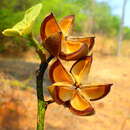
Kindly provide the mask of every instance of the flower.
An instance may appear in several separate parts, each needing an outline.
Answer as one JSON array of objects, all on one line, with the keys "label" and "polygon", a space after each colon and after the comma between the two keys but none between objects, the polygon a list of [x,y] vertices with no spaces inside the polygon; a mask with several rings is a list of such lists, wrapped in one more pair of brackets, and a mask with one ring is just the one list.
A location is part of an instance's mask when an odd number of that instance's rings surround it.
[{"label": "flower", "polygon": [[44,19],[41,25],[41,37],[43,41],[43,46],[47,49],[50,54],[54,56],[59,57],[64,60],[76,60],[87,55],[90,50],[91,47],[91,50],[94,44],[94,37],[90,37],[76,38],[69,38],[68,36],[71,31],[72,26],[74,21],[74,15],[67,16],[64,18],[58,23],[57,22],[53,14],[51,13]]},{"label": "flower", "polygon": [[87,80],[91,65],[92,61],[92,54],[91,56],[87,56],[75,62],[72,66],[69,73],[66,70],[58,59],[52,64],[49,71],[49,75],[51,80],[53,84],[52,85],[48,87],[49,92],[56,103],[65,105],[66,106],[70,109],[71,112],[77,115],[89,115],[94,113],[94,109],[92,106],[89,101],[94,101],[99,99],[102,98],[107,95],[111,88],[112,84],[87,84]]}]

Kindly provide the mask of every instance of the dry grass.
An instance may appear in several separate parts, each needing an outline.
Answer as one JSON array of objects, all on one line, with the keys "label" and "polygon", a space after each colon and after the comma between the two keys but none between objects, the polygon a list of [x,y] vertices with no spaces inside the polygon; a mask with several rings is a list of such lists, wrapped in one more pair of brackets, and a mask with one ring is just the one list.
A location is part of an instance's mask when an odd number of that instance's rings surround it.
[{"label": "dry grass", "polygon": [[[102,47],[102,42],[109,43],[113,40],[105,40],[98,37],[97,39],[97,43],[94,49],[95,51],[94,56],[94,60],[90,74],[90,81],[99,82],[108,82],[114,84],[108,96],[98,101],[92,102],[92,105],[95,107],[96,113],[95,115],[88,117],[84,117],[76,116],[69,112],[69,110],[61,106],[54,103],[49,106],[46,112],[46,130],[115,130],[113,129],[122,130],[130,130],[130,82],[129,83],[130,77],[130,66],[129,57],[118,57],[114,56],[109,53],[110,52],[109,47]],[[0,130],[35,130],[36,126],[36,102],[35,79],[35,71],[38,66],[38,62],[34,60],[33,62],[31,61],[11,59],[5,59],[1,58],[0,61],[0,121]],[[44,78],[46,79],[45,88],[49,83],[48,78]],[[47,99],[48,97],[47,91],[45,91],[46,97]],[[100,54],[96,53],[100,51]]]},{"label": "dry grass", "polygon": [[[97,35],[96,38],[96,43],[94,49],[96,52],[99,52],[104,55],[116,55],[117,47],[117,42],[118,42],[116,38],[111,38],[103,36]],[[123,41],[122,45],[121,52],[123,56],[130,56],[130,43],[129,45],[130,41],[124,40],[126,41]]]}]

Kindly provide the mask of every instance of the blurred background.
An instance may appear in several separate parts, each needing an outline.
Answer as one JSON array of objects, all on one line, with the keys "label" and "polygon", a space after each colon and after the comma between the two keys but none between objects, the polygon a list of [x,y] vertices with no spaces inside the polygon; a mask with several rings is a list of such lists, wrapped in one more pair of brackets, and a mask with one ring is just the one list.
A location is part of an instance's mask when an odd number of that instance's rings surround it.
[{"label": "blurred background", "polygon": [[[130,18],[130,0],[112,0],[114,1],[106,0],[48,0],[14,0],[10,2],[10,0],[0,0],[0,130],[35,130],[36,126],[36,104],[35,77],[35,72],[37,69],[39,64],[39,60],[31,43],[22,38],[6,37],[2,35],[2,31],[13,26],[23,18],[24,11],[34,5],[40,2],[44,5],[33,29],[33,31],[38,38],[39,34],[40,25],[45,16],[51,12],[53,12],[57,20],[60,20],[62,17],[73,14],[76,16],[73,31],[73,35],[80,35],[95,36],[96,38],[94,50],[94,59],[90,75],[90,79],[93,82],[106,82],[114,84],[110,93],[107,97],[98,101],[92,102],[92,104],[95,108],[96,114],[89,117],[81,117],[71,114],[68,109],[54,103],[49,106],[46,115],[46,130],[115,130],[113,129],[122,130],[130,130],[130,81],[129,83],[130,75]],[[45,94],[47,99],[50,98],[47,92],[46,88],[49,83],[48,77],[45,75]]]}]

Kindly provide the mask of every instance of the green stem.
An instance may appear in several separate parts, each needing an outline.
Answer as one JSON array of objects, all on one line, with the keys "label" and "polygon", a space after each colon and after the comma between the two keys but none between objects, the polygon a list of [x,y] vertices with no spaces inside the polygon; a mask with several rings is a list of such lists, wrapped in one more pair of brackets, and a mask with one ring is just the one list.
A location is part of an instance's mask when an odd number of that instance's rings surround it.
[{"label": "green stem", "polygon": [[36,87],[37,91],[37,95],[38,105],[37,120],[37,130],[44,130],[45,113],[47,104],[45,100],[44,101],[43,88],[43,78],[45,71],[47,68],[48,64],[51,60],[53,58],[52,56],[48,58],[45,62],[41,63],[36,77],[37,89]]},{"label": "green stem", "polygon": [[35,36],[34,38],[32,34],[32,38],[31,38],[33,42],[35,47],[40,50],[44,52],[44,49],[35,38]]}]

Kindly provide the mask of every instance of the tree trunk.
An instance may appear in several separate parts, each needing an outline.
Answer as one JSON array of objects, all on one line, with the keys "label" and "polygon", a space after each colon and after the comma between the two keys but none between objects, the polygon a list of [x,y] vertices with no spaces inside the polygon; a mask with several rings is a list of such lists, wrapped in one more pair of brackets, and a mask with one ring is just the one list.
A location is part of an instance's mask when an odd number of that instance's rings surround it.
[{"label": "tree trunk", "polygon": [[118,42],[117,55],[118,56],[122,55],[121,54],[121,51],[123,38],[123,32],[124,24],[125,14],[125,10],[127,2],[127,0],[124,0],[122,8],[122,13],[120,26],[119,37]]}]

